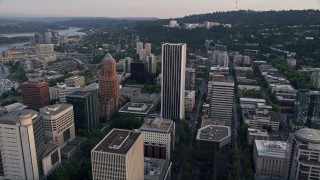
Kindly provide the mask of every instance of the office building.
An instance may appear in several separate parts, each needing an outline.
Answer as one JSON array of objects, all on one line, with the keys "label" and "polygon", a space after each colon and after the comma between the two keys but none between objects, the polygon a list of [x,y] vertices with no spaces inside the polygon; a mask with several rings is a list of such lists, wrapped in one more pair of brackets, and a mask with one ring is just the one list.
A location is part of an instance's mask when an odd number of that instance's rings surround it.
[{"label": "office building", "polygon": [[65,103],[66,101],[66,96],[67,96],[71,94],[76,91],[80,90],[82,88],[76,87],[68,87],[67,84],[63,83],[57,83],[56,86],[50,87],[49,88],[50,100],[57,100],[62,103]]},{"label": "office building", "polygon": [[262,130],[258,129],[248,128],[247,135],[247,142],[249,145],[254,144],[254,141],[257,140],[269,140],[269,135],[267,131],[266,130]]},{"label": "office building", "polygon": [[184,99],[185,82],[186,60],[186,44],[172,44],[166,43],[162,45],[162,71],[161,94],[161,117],[165,119],[173,119],[177,118],[184,119],[185,114],[184,105],[185,97]]},{"label": "office building", "polygon": [[74,76],[70,77],[66,79],[65,80],[65,84],[69,87],[81,87],[85,86],[85,80],[84,76]]},{"label": "office building", "polygon": [[294,130],[301,129],[298,127],[308,127],[316,129],[320,129],[320,91],[319,91],[300,90],[296,98],[294,117],[293,121],[291,125],[292,129]]},{"label": "office building", "polygon": [[141,49],[139,53],[139,60],[142,61],[146,61],[147,53],[146,54],[146,49]]},{"label": "office building", "polygon": [[143,48],[143,43],[141,42],[137,42],[136,45],[136,54],[140,55],[138,54],[140,54],[140,50],[144,49]]},{"label": "office building", "polygon": [[0,178],[7,179],[29,179],[36,180],[43,176],[42,160],[45,150],[45,142],[43,126],[43,121],[41,115],[37,112],[33,110],[25,109],[21,109],[4,115],[0,117],[0,163]]},{"label": "office building", "polygon": [[156,74],[157,64],[156,57],[152,54],[146,56],[147,67],[147,71],[150,73]]},{"label": "office building", "polygon": [[277,141],[256,140],[254,141],[253,158],[254,168],[257,175],[265,175],[273,177],[284,177],[286,176],[285,171],[285,156],[287,147],[287,143],[285,142]]},{"label": "office building", "polygon": [[195,90],[195,70],[191,68],[186,68],[185,84],[185,90]]},{"label": "office building", "polygon": [[171,171],[172,163],[168,160],[161,159],[155,158],[144,158],[144,179],[147,180],[170,180],[171,178]]},{"label": "office building", "polygon": [[213,78],[213,81],[209,81],[208,85],[209,107],[208,116],[215,119],[220,120],[224,120],[226,125],[230,126],[231,124],[233,108],[234,98],[234,82],[232,77],[230,76],[217,76]]},{"label": "office building", "polygon": [[244,123],[249,125],[251,127],[256,129],[263,130],[264,127],[272,127],[270,128],[274,131],[279,131],[280,122],[276,115],[274,111],[270,111],[267,109],[263,108],[260,108],[256,109],[245,109],[242,111],[242,115]]},{"label": "office building", "polygon": [[185,112],[192,113],[195,106],[195,91],[185,91]]},{"label": "office building", "polygon": [[118,129],[114,129],[91,150],[92,165],[92,172],[93,180],[117,179],[122,180],[144,180],[144,167],[143,144],[143,136],[141,132],[126,130]]},{"label": "office building", "polygon": [[[196,156],[197,160],[201,165],[199,166],[200,170],[199,174],[203,174],[198,178],[203,179],[227,179],[229,172],[229,153],[231,149],[231,130],[230,126],[209,125],[199,129],[197,134],[196,141]],[[206,173],[210,171],[212,173]]]},{"label": "office building", "polygon": [[110,54],[106,54],[102,61],[101,62],[101,70],[99,78],[99,100],[100,108],[99,106],[100,116],[100,120],[106,122],[104,121],[109,121],[112,116],[118,111],[119,105],[119,99],[120,95],[119,88],[119,80],[117,77],[116,66],[116,62]]},{"label": "office building", "polygon": [[119,111],[119,113],[131,113],[136,115],[136,117],[147,117],[151,112],[154,106],[152,105],[154,104],[150,104],[138,103],[129,102],[123,106]]},{"label": "office building", "polygon": [[214,65],[218,65],[222,67],[228,67],[229,63],[229,57],[227,52],[226,51],[222,51],[217,50],[213,51],[213,63]]},{"label": "office building", "polygon": [[313,72],[310,77],[311,80],[315,87],[316,86],[318,88],[320,88],[320,72]]},{"label": "office building", "polygon": [[286,157],[288,163],[286,168],[288,171],[287,179],[294,180],[301,180],[320,179],[320,133],[318,130],[305,128],[306,129],[301,129],[291,134],[290,133],[289,142],[290,147]]},{"label": "office building", "polygon": [[131,63],[131,81],[135,82],[139,84],[144,84],[146,82],[147,76],[147,66],[146,62],[142,61],[136,61]]},{"label": "office building", "polygon": [[140,128],[140,130],[144,136],[144,156],[149,158],[153,158],[164,159],[170,160],[171,155],[174,148],[175,138],[175,124],[172,120],[164,119],[157,117],[155,118],[146,118],[144,123]]},{"label": "office building", "polygon": [[133,61],[132,58],[128,57],[125,57],[123,64],[123,72],[126,73],[130,73],[131,71],[131,62]]},{"label": "office building", "polygon": [[75,128],[78,129],[84,129],[88,132],[90,132],[98,128],[99,126],[99,107],[98,94],[98,90],[90,90],[86,89],[88,90],[77,91],[73,93],[66,97],[67,104],[68,103],[73,105],[74,116],[75,122]]},{"label": "office building", "polygon": [[146,43],[145,45],[146,55],[149,56],[151,55],[151,50],[152,48],[150,43]]},{"label": "office building", "polygon": [[25,82],[20,85],[21,92],[23,104],[27,105],[30,108],[36,109],[49,105],[50,101],[49,88],[49,84],[46,82]]},{"label": "office building", "polygon": [[33,38],[34,44],[44,44],[44,34],[42,33],[36,33]]},{"label": "office building", "polygon": [[55,144],[61,147],[71,140],[75,137],[75,130],[74,119],[73,106],[70,104],[57,104],[48,106],[45,107],[40,109],[40,112],[43,118],[44,122],[44,126],[46,141],[48,143]]}]

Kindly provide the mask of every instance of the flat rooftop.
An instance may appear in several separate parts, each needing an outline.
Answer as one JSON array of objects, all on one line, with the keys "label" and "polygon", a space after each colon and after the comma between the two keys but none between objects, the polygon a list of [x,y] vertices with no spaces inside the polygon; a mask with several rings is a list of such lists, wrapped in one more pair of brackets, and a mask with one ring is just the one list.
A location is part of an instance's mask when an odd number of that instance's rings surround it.
[{"label": "flat rooftop", "polygon": [[29,116],[29,115],[33,117],[37,117],[39,113],[36,111],[29,109],[21,109],[23,110],[19,110],[3,115],[4,116],[0,116],[0,123],[3,124],[10,124],[15,125],[16,123],[20,123],[21,118],[24,116]]},{"label": "flat rooftop", "polygon": [[120,109],[119,112],[126,113],[143,114],[148,114],[151,109],[153,108],[153,104],[137,103],[129,102]]},{"label": "flat rooftop", "polygon": [[58,145],[54,144],[44,144],[45,150],[44,154],[43,152],[43,157],[48,155],[49,154],[53,151],[57,149],[58,147]]},{"label": "flat rooftop", "polygon": [[255,146],[259,156],[265,156],[277,158],[285,158],[286,148],[287,148],[287,144],[286,142],[278,141],[257,140],[255,140],[255,141]]},{"label": "flat rooftop", "polygon": [[165,179],[166,176],[171,165],[171,163],[167,160],[163,159],[151,158],[146,158],[148,157],[144,158],[144,180],[161,180]]},{"label": "flat rooftop", "polygon": [[103,140],[99,142],[99,144],[91,151],[99,152],[99,151],[103,152],[119,154],[127,154],[127,153],[135,142],[139,137],[141,134],[141,132],[119,129],[113,129]]},{"label": "flat rooftop", "polygon": [[40,109],[40,112],[44,114],[45,115],[56,115],[70,107],[72,107],[72,105],[71,104],[63,103],[61,104],[56,104],[44,107]]},{"label": "flat rooftop", "polygon": [[203,140],[219,142],[229,137],[231,137],[231,130],[230,126],[214,125],[208,125],[204,127],[199,129],[197,135],[197,140]]},{"label": "flat rooftop", "polygon": [[143,124],[140,128],[141,131],[157,131],[169,133],[170,130],[174,123],[172,120],[155,117],[157,118],[145,118],[145,122]]},{"label": "flat rooftop", "polygon": [[138,94],[132,98],[132,102],[137,102],[137,103],[145,101],[155,101],[160,99],[161,98],[160,94],[153,93],[153,94],[144,93],[140,93]]}]

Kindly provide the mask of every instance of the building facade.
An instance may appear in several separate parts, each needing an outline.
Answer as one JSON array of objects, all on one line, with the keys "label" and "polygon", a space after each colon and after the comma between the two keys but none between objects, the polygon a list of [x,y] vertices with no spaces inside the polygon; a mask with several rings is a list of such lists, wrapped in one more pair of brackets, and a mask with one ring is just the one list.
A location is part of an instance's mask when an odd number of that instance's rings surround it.
[{"label": "building facade", "polygon": [[[101,72],[99,78],[99,102],[100,120],[103,121],[109,121],[111,116],[116,112],[118,111],[119,105],[119,99],[120,95],[119,88],[119,80],[117,77],[116,66],[116,62],[110,54],[106,54],[102,61],[101,62]],[[107,113],[112,113],[110,114],[105,114]],[[112,100],[109,99],[112,98]],[[114,104],[109,104],[112,103]]]},{"label": "building facade", "polygon": [[320,133],[318,130],[305,128],[297,131],[291,134],[290,135],[289,140],[290,146],[287,152],[287,159],[286,159],[288,163],[286,168],[288,169],[287,179],[294,180],[301,180],[320,179]]},{"label": "building facade", "polygon": [[186,58],[186,44],[172,44],[166,43],[162,45],[162,72],[161,95],[161,117],[165,119],[173,119],[177,118],[184,119],[185,114],[184,105],[184,100],[185,80]]},{"label": "building facade", "polygon": [[27,105],[30,108],[38,109],[39,108],[49,105],[50,102],[49,85],[47,82],[25,82],[27,83],[22,83],[20,86],[23,104]]},{"label": "building facade", "polygon": [[85,80],[84,76],[74,76],[70,77],[66,79],[65,80],[65,84],[69,87],[81,87],[85,86]]},{"label": "building facade", "polygon": [[195,70],[191,68],[186,68],[185,85],[185,90],[195,90]]},{"label": "building facade", "polygon": [[285,177],[285,156],[286,152],[287,144],[286,142],[277,141],[255,140],[254,143],[253,158],[254,168],[257,176],[258,175],[265,175],[275,177]]},{"label": "building facade", "polygon": [[209,81],[208,85],[209,107],[208,116],[215,119],[220,120],[224,120],[226,125],[230,126],[232,117],[234,98],[234,85],[233,78],[229,76],[222,76],[224,77],[219,76],[219,77],[213,79],[213,81]]},{"label": "building facade", "polygon": [[61,147],[71,140],[75,137],[75,130],[74,119],[73,106],[70,104],[54,104],[56,105],[51,105],[40,109],[40,112],[43,117],[44,123],[46,142],[55,144]]},{"label": "building facade", "polygon": [[144,180],[144,168],[143,145],[143,136],[141,132],[133,131],[118,129],[114,129],[91,150],[92,163],[92,172],[93,180],[117,179],[122,180]]},{"label": "building facade", "polygon": [[140,130],[144,136],[144,156],[149,158],[153,158],[164,159],[170,160],[171,155],[174,148],[175,138],[175,124],[172,120],[164,119],[157,117],[153,119],[149,118],[145,119],[145,123],[140,127]]},{"label": "building facade", "polygon": [[75,122],[75,128],[78,129],[84,129],[88,132],[90,132],[98,128],[99,126],[99,107],[98,94],[98,90],[87,90],[89,89],[81,91],[77,91],[66,97],[67,104],[68,103],[73,105],[74,116]]},{"label": "building facade", "polygon": [[257,140],[269,140],[269,135],[267,131],[265,130],[254,129],[252,128],[248,128],[247,137],[247,142],[249,145],[254,144],[254,141]]}]

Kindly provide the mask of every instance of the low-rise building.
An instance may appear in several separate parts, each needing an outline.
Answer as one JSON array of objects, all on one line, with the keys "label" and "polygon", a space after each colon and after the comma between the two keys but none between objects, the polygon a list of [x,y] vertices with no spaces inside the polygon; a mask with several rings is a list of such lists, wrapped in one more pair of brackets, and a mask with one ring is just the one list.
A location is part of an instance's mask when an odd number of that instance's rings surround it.
[{"label": "low-rise building", "polygon": [[266,130],[262,130],[250,128],[248,128],[247,137],[247,141],[249,145],[254,143],[255,140],[269,140],[269,135],[267,131]]},{"label": "low-rise building", "polygon": [[136,115],[138,117],[147,117],[153,108],[155,106],[151,104],[138,103],[134,103],[130,102],[125,105],[119,110],[119,113],[132,113]]},{"label": "low-rise building", "polygon": [[66,79],[65,80],[65,84],[70,87],[81,87],[85,86],[85,80],[84,76],[74,76],[70,77]]},{"label": "low-rise building", "polygon": [[256,172],[256,174],[261,175],[265,175],[279,177],[285,177],[286,175],[285,167],[286,158],[285,158],[287,147],[288,146],[286,142],[277,141],[255,140],[253,154],[253,158],[254,168]]},{"label": "low-rise building", "polygon": [[268,111],[268,109],[255,109],[253,110],[249,109],[245,109],[244,111],[243,109],[242,115],[244,122],[250,126],[250,127],[262,130],[265,127],[271,127],[273,131],[279,131],[279,128],[280,122],[276,115],[273,111]]},{"label": "low-rise building", "polygon": [[140,103],[153,104],[155,106],[160,102],[161,98],[160,94],[153,93],[153,94],[144,93],[140,93],[135,96],[131,98],[131,101],[135,103]]}]

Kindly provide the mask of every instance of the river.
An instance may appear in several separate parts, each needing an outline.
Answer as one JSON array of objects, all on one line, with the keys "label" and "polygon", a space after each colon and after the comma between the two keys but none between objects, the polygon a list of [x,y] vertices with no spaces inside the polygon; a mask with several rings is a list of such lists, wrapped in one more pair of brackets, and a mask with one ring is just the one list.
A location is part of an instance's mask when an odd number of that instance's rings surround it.
[{"label": "river", "polygon": [[[69,29],[65,30],[59,30],[59,35],[75,36],[76,35],[86,35],[86,33],[81,32],[77,32],[82,29],[81,28],[71,27]],[[10,47],[17,46],[23,46],[29,44],[29,42],[25,42],[21,43],[17,43],[11,44],[0,45],[0,57],[2,57],[2,52]],[[33,37],[35,33],[15,33],[11,34],[0,34],[0,36],[5,37],[20,37],[22,36]]]}]

